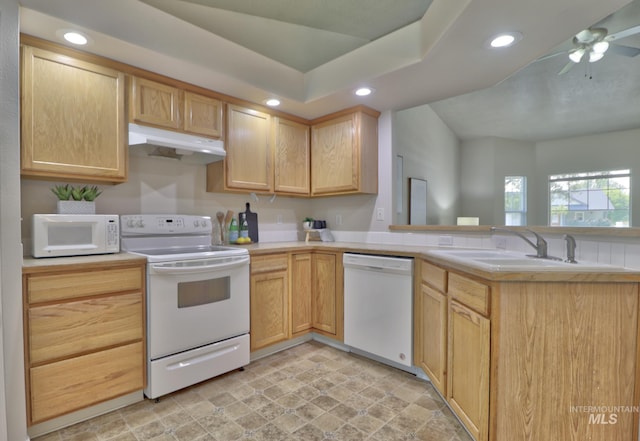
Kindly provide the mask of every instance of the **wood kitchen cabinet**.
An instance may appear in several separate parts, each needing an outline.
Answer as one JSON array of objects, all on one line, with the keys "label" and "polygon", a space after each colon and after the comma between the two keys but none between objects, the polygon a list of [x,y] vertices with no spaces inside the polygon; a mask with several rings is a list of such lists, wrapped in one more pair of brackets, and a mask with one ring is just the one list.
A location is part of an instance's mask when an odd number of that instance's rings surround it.
[{"label": "wood kitchen cabinet", "polygon": [[[343,332],[339,332],[339,322],[342,315],[342,307],[341,296],[343,275],[342,277],[341,259],[338,259],[338,255],[333,253],[318,252],[314,252],[312,257],[313,259],[312,274],[312,327],[316,330],[333,337],[337,336]],[[338,336],[342,339],[343,335]]]},{"label": "wood kitchen cabinet", "polygon": [[184,95],[184,131],[198,135],[204,135],[212,138],[223,139],[223,112],[224,106],[220,100],[190,92],[185,90]]},{"label": "wood kitchen cabinet", "polygon": [[327,116],[314,121],[311,130],[311,196],[365,193],[375,194],[378,190],[378,147],[377,124],[378,112],[363,107]]},{"label": "wood kitchen cabinet", "polygon": [[130,86],[130,104],[129,117],[132,122],[172,129],[182,129],[181,96],[181,91],[177,88],[171,86],[146,79],[137,77],[131,77]]},{"label": "wood kitchen cabinet", "polygon": [[137,260],[94,264],[58,265],[54,267],[35,267],[23,270],[23,285],[27,410],[29,426],[44,421],[139,390],[145,387],[145,261]]},{"label": "wood kitchen cabinet", "polygon": [[309,196],[310,174],[309,126],[279,117],[273,117],[266,113],[249,108],[228,104],[227,155],[223,163],[215,163],[207,165],[207,191],[216,192],[245,190],[299,196]]},{"label": "wood kitchen cabinet", "polygon": [[300,253],[260,255],[251,257],[251,351],[256,350],[310,332],[315,332],[340,341],[344,339],[342,253],[331,252],[309,251]]},{"label": "wood kitchen cabinet", "polygon": [[312,253],[303,253],[301,254],[292,254],[291,259],[291,327],[292,335],[295,336],[308,331],[312,328],[312,288],[313,260]]},{"label": "wood kitchen cabinet", "polygon": [[[640,287],[635,277],[626,282],[601,280],[589,282],[591,275],[581,276],[579,280],[561,273],[549,273],[546,280],[528,281],[529,274],[499,274],[494,281],[466,273],[457,265],[452,268],[422,259],[421,273],[416,283],[421,293],[416,299],[416,336],[415,349],[417,365],[425,371],[461,421],[477,441],[526,441],[548,439],[585,439],[601,441],[634,439],[638,432],[638,413],[625,411],[600,413],[589,410],[589,406],[615,406],[619,409],[630,409],[640,401],[640,349],[639,325]],[[441,358],[446,343],[446,364]],[[442,314],[446,295],[446,319]],[[614,413],[615,424],[607,424]]]},{"label": "wood kitchen cabinet", "polygon": [[447,326],[448,302],[446,293],[447,289],[447,270],[421,260],[421,276],[420,283],[417,289],[418,294],[415,298],[415,308],[417,317],[416,324],[417,331],[416,340],[415,358],[418,366],[422,368],[442,395],[446,397],[447,375]]},{"label": "wood kitchen cabinet", "polygon": [[310,130],[309,126],[279,117],[274,117],[272,130],[274,151],[274,192],[282,194],[290,194],[308,196],[310,189]]},{"label": "wood kitchen cabinet", "polygon": [[289,323],[289,296],[288,257],[286,253],[279,254],[251,257],[250,305],[250,347],[253,351],[290,338]]},{"label": "wood kitchen cabinet", "polygon": [[226,155],[225,160],[207,165],[207,191],[216,192],[231,190],[257,191],[269,193],[273,192],[273,158],[271,132],[271,115],[243,106],[228,104],[227,108]]},{"label": "wood kitchen cabinet", "polygon": [[449,304],[448,327],[448,380],[446,397],[450,405],[477,441],[488,440],[489,406],[490,329],[490,320],[455,300],[450,300]]},{"label": "wood kitchen cabinet", "polygon": [[133,76],[130,80],[129,94],[130,98],[130,105],[129,118],[131,122],[174,130],[219,139],[223,137],[222,125],[223,121],[223,104],[220,100],[144,78]]},{"label": "wood kitchen cabinet", "polygon": [[79,53],[78,58],[42,48],[22,45],[21,94],[21,173],[23,177],[102,183],[119,183],[127,180],[127,166],[128,154],[125,106],[125,74],[112,68],[86,61]]}]

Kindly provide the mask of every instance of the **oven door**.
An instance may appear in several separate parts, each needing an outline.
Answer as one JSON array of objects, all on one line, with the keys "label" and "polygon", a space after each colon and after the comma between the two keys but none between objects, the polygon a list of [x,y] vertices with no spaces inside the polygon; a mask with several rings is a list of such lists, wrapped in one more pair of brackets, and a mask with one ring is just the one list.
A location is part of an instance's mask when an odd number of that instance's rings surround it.
[{"label": "oven door", "polygon": [[249,333],[249,256],[236,256],[232,257],[218,257],[148,264],[147,309],[148,331],[148,353],[151,360],[244,334]]}]

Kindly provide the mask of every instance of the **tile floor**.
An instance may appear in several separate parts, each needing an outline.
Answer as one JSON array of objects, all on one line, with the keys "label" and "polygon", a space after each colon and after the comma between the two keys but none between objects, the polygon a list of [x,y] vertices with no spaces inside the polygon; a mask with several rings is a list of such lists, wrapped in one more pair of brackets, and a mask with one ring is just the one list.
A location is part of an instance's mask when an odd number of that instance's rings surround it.
[{"label": "tile floor", "polygon": [[410,374],[316,342],[308,342],[251,363],[244,371],[235,371],[164,397],[158,403],[148,400],[40,437],[34,441],[143,441],[230,441],[234,440],[279,441],[361,440],[380,441],[420,440],[427,441],[472,441],[430,384]]}]

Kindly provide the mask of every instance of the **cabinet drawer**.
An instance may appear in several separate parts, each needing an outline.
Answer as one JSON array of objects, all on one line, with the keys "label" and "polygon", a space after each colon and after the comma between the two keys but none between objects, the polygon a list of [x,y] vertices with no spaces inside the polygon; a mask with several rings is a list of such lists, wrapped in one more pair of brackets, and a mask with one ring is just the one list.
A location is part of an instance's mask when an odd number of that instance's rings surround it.
[{"label": "cabinet drawer", "polygon": [[72,302],[31,307],[28,312],[29,328],[29,358],[32,365],[50,360],[64,358],[69,356],[142,339],[143,335],[143,306],[141,292],[130,294],[95,298]]},{"label": "cabinet drawer", "polygon": [[251,274],[257,274],[267,272],[286,270],[288,267],[288,256],[285,254],[278,254],[276,255],[272,255],[252,257],[251,260]]},{"label": "cabinet drawer", "polygon": [[30,420],[32,424],[39,422],[132,392],[143,389],[144,381],[143,342],[141,342],[41,366],[30,369],[30,393],[31,397]]},{"label": "cabinet drawer", "polygon": [[450,273],[448,277],[448,291],[450,295],[461,303],[484,315],[488,315],[490,304],[490,296],[489,287],[485,285],[454,273]]},{"label": "cabinet drawer", "polygon": [[91,272],[83,272],[30,276],[27,281],[28,302],[31,304],[41,302],[52,301],[125,291],[141,290],[143,286],[143,269],[139,267],[121,269],[103,270]]},{"label": "cabinet drawer", "polygon": [[434,288],[444,293],[448,292],[447,291],[447,271],[439,267],[427,262],[423,260],[421,264],[422,268],[421,272],[422,282],[429,285]]}]

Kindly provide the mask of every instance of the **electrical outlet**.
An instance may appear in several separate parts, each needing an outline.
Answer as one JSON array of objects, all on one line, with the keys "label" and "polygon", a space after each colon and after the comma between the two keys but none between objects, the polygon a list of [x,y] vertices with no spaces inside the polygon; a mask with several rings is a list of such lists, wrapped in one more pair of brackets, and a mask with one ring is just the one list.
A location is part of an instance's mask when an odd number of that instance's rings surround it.
[{"label": "electrical outlet", "polygon": [[453,244],[453,236],[451,235],[440,235],[438,238],[438,245],[441,246],[452,246]]},{"label": "electrical outlet", "polygon": [[384,221],[384,208],[382,207],[380,207],[376,209],[376,220],[379,221]]},{"label": "electrical outlet", "polygon": [[343,219],[341,214],[336,214],[335,219],[335,224],[338,225],[342,225]]},{"label": "electrical outlet", "polygon": [[276,223],[278,224],[282,224],[283,222],[283,216],[280,214],[279,213],[276,217]]}]

